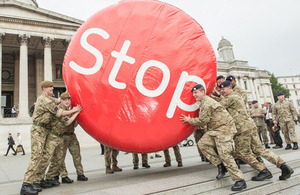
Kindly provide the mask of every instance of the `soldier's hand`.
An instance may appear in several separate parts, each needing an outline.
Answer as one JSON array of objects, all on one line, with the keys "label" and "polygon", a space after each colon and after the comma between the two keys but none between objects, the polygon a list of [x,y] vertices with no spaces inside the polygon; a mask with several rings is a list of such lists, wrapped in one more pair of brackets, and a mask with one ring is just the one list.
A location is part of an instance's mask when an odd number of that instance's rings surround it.
[{"label": "soldier's hand", "polygon": [[181,119],[182,123],[189,122],[190,118],[191,119],[190,115],[188,116],[184,116],[186,115],[181,114],[180,121]]},{"label": "soldier's hand", "polygon": [[298,117],[295,117],[294,120],[297,121],[298,121]]},{"label": "soldier's hand", "polygon": [[83,108],[79,105],[78,105],[72,109],[75,109],[76,112],[80,112],[82,109]]}]

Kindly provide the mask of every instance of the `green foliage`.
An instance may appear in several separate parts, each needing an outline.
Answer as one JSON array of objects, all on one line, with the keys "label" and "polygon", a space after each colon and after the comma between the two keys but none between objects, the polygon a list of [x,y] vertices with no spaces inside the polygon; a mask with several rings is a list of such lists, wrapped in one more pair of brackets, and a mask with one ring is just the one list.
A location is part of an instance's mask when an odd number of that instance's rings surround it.
[{"label": "green foliage", "polygon": [[271,73],[273,74],[269,73],[271,77],[270,80],[270,81],[272,85],[272,89],[275,102],[277,102],[278,101],[277,96],[278,93],[281,92],[285,95],[286,99],[287,98],[290,96],[289,89],[285,88],[282,84],[278,82],[278,79],[273,75],[275,74]]}]

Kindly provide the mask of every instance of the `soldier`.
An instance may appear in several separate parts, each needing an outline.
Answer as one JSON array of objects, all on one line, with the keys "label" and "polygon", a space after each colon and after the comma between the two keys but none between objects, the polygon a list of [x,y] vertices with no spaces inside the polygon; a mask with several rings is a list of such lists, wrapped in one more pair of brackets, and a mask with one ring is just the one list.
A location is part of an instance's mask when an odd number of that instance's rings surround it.
[{"label": "soldier", "polygon": [[[176,146],[173,146],[174,153],[177,163],[178,163],[178,167],[182,167],[183,166],[182,162],[182,158],[180,152],[179,146],[178,145],[174,145]],[[171,166],[171,160],[169,152],[169,149],[166,149],[165,151],[164,149],[165,163],[163,166],[163,167],[167,167]]]},{"label": "soldier", "polygon": [[287,145],[285,149],[287,150],[292,148],[290,143],[293,143],[293,150],[297,150],[298,149],[297,138],[295,131],[295,125],[294,120],[296,121],[298,120],[297,113],[297,112],[295,108],[290,102],[285,100],[285,95],[281,92],[277,94],[278,100],[275,104],[273,108],[273,118],[274,126],[276,127],[278,123],[277,118],[279,119],[280,125]]},{"label": "soldier", "polygon": [[[264,102],[265,110],[265,122],[267,126],[267,129],[269,133],[270,140],[270,144],[275,144],[277,145],[275,146],[277,149],[280,146],[275,143],[274,136],[275,138],[275,134],[272,128],[273,127],[272,114],[271,103],[269,102]],[[276,146],[278,146],[277,148]]]},{"label": "soldier", "polygon": [[42,154],[44,150],[46,138],[48,136],[50,129],[50,124],[52,117],[56,116],[58,117],[68,115],[76,112],[82,108],[78,107],[74,107],[71,111],[63,111],[62,109],[58,108],[57,103],[53,97],[53,83],[50,81],[44,81],[40,83],[43,92],[42,95],[37,98],[36,104],[32,119],[33,119],[33,124],[31,128],[31,158],[26,172],[24,176],[24,180],[21,189],[20,194],[36,194],[42,190],[40,183],[34,183],[37,171],[39,168],[40,162],[42,158]]},{"label": "soldier", "polygon": [[[106,174],[111,174],[115,172],[119,172],[123,170],[117,166],[118,162],[117,160],[117,156],[119,152],[119,151],[116,150],[108,146],[104,145],[104,154],[106,170]],[[112,168],[111,166],[112,164]]]},{"label": "soldier", "polygon": [[216,80],[216,84],[213,90],[211,97],[217,101],[220,101],[220,99],[219,99],[221,95],[220,89],[219,86],[224,80],[225,82],[225,77],[222,75],[218,75],[220,76],[217,76]]},{"label": "soldier", "polygon": [[[150,168],[150,165],[148,163],[148,155],[146,152],[145,154],[141,154],[142,158],[142,167],[149,168]],[[137,169],[139,168],[138,165],[139,160],[138,155],[137,153],[134,153],[132,154],[133,158],[133,163],[134,165],[133,169]]]},{"label": "soldier", "polygon": [[242,100],[239,96],[232,92],[231,85],[229,81],[224,81],[220,86],[222,94],[224,97],[220,103],[222,105],[227,109],[230,115],[234,118],[238,133],[235,136],[235,151],[238,157],[246,162],[255,169],[259,171],[258,175],[252,178],[253,181],[262,181],[266,179],[272,178],[272,174],[270,172],[263,163],[258,161],[251,153],[251,150],[257,156],[262,156],[282,170],[282,175],[278,178],[281,180],[285,180],[289,178],[294,171],[286,164],[284,160],[274,153],[269,150],[265,149],[262,145],[260,140],[258,136],[256,127],[252,119],[248,115]]},{"label": "soldier", "polygon": [[201,150],[209,161],[213,164],[218,167],[218,171],[219,173],[216,178],[219,179],[223,178],[227,169],[235,183],[232,187],[232,191],[239,191],[245,189],[247,186],[242,173],[239,169],[233,158],[231,154],[233,149],[232,144],[233,136],[235,135],[236,131],[233,119],[225,109],[217,102],[209,97],[205,95],[205,91],[204,87],[200,83],[192,88],[193,95],[196,100],[200,102],[199,113],[198,118],[192,118],[189,116],[182,115],[180,119],[183,123],[188,122],[189,124],[197,126],[202,125],[207,125],[207,132],[203,136],[198,143]]},{"label": "soldier", "polygon": [[253,106],[251,110],[250,109],[251,116],[255,123],[257,128],[259,137],[262,137],[263,143],[265,146],[265,148],[270,148],[268,144],[269,141],[267,135],[266,129],[266,125],[264,121],[264,119],[265,111],[261,108],[258,107],[258,102],[255,100],[253,100],[252,103]]},{"label": "soldier", "polygon": [[233,92],[237,93],[240,96],[244,102],[245,107],[248,108],[247,103],[248,102],[247,93],[246,91],[236,84],[236,80],[234,76],[231,75],[227,77],[226,80],[227,82],[228,80],[231,84]]},{"label": "soldier", "polygon": [[205,133],[207,131],[207,127],[205,125],[203,126],[200,125],[194,133],[193,136],[194,134],[195,144],[196,142],[198,152],[202,162],[210,162],[205,158],[204,154],[203,154],[198,146],[198,144],[197,144],[202,137]]},{"label": "soldier", "polygon": [[[42,159],[40,163],[39,170],[36,175],[37,175],[36,181],[41,181],[44,177],[45,176],[45,172],[51,160],[55,162],[60,162],[57,164],[57,168],[61,166],[61,161],[63,153],[62,146],[64,140],[63,139],[63,135],[66,129],[66,127],[71,125],[78,115],[80,113],[81,109],[80,109],[72,115],[56,117],[53,117],[53,120],[51,122],[51,129],[52,129],[46,139],[45,148]],[[69,92],[66,92],[61,94],[60,99],[61,97],[61,104],[59,104],[59,108],[64,110],[65,111],[69,110],[71,104]],[[53,179],[53,176],[49,173],[51,173],[51,169],[49,167],[49,170],[47,174],[45,182],[49,184],[53,187],[60,185],[60,184],[57,180]],[[70,180],[69,177],[68,180]]]}]

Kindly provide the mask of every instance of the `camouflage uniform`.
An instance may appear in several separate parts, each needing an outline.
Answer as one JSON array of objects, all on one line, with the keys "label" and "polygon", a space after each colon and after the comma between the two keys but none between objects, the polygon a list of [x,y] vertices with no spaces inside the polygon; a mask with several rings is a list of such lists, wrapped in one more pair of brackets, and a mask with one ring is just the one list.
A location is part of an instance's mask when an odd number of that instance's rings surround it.
[{"label": "camouflage uniform", "polygon": [[257,133],[257,129],[254,127],[251,132],[251,147],[253,154],[259,157],[261,156],[263,157],[270,162],[275,165],[279,168],[285,161],[282,159],[277,155],[271,151],[262,146],[261,142]]},{"label": "camouflage uniform", "polygon": [[46,139],[50,131],[50,122],[54,116],[60,117],[63,111],[63,110],[58,108],[54,98],[48,97],[44,94],[43,94],[37,98],[36,104],[32,119],[33,119],[33,124],[31,128],[31,158],[26,172],[24,176],[24,182],[26,183],[33,184],[42,159],[43,154],[45,146]]},{"label": "camouflage uniform", "polygon": [[276,102],[273,108],[273,120],[275,120],[279,119],[281,130],[282,128],[282,132],[284,135],[286,144],[297,143],[297,137],[295,131],[295,125],[294,118],[297,117],[297,112],[295,108],[291,103],[286,100],[285,99],[282,103],[279,101]]},{"label": "camouflage uniform", "polygon": [[221,91],[216,88],[218,87],[215,86],[211,95],[211,99],[212,98],[217,101],[219,102],[221,99]]},{"label": "camouflage uniform", "polygon": [[[173,146],[173,148],[176,160],[178,163],[181,162],[182,162],[182,160],[179,147],[180,146],[177,145]],[[169,151],[167,148],[165,151],[164,149],[165,162],[167,163],[171,163],[171,159],[170,156]]]},{"label": "camouflage uniform", "polygon": [[117,166],[118,162],[117,159],[118,151],[108,146],[104,145],[104,151],[105,165],[106,167],[110,167],[111,165],[113,166]]},{"label": "camouflage uniform", "polygon": [[224,97],[220,102],[220,104],[224,106],[232,117],[233,117],[237,131],[237,133],[234,138],[235,146],[235,154],[237,157],[245,162],[255,169],[259,171],[259,172],[265,169],[266,167],[263,163],[259,162],[252,153],[251,146],[251,136],[252,130],[255,126],[255,125],[254,121],[250,118],[244,105],[244,103],[240,96],[239,96],[235,93],[231,92],[231,93]]},{"label": "camouflage uniform", "polygon": [[[268,144],[269,141],[267,135],[266,125],[264,121],[264,110],[261,108],[257,108],[259,107],[255,108],[254,107],[250,110],[251,116],[255,123],[258,131],[259,136],[262,136],[263,140],[263,142],[265,145]],[[254,114],[259,114],[259,116],[253,117],[252,116]]]},{"label": "camouflage uniform", "polygon": [[234,181],[239,181],[243,180],[243,174],[238,168],[232,156],[233,147],[232,146],[232,141],[233,137],[236,132],[234,122],[232,118],[224,108],[219,103],[207,96],[203,96],[200,102],[199,113],[199,118],[191,118],[189,122],[192,125],[196,126],[203,125],[207,125],[207,132],[203,136],[198,143],[199,148],[210,162],[216,166],[223,163],[226,168]]},{"label": "camouflage uniform", "polygon": [[[51,122],[51,129],[52,129],[47,137],[45,145],[45,149],[43,153],[42,159],[40,163],[39,169],[36,176],[36,180],[37,182],[43,179],[47,168],[50,163],[50,162],[55,152],[57,156],[62,156],[61,144],[63,143],[63,139],[62,137],[64,132],[66,128],[67,125],[68,127],[71,123],[69,118],[72,116],[61,116],[59,117],[53,117],[53,119]],[[60,104],[59,107],[61,109],[66,110],[68,110],[64,108],[62,104]],[[45,179],[52,179],[52,177],[47,176],[49,177]],[[60,166],[60,164],[57,165]]]},{"label": "camouflage uniform", "polygon": [[199,126],[195,132],[194,130],[194,134],[195,142],[197,145],[198,152],[200,157],[204,157],[204,154],[203,154],[198,146],[198,144],[197,144],[202,137],[205,133],[207,131],[207,127],[205,126],[206,127],[202,126]]},{"label": "camouflage uniform", "polygon": [[244,102],[244,106],[247,108],[248,108],[247,103],[248,105],[248,101],[247,92],[242,88],[236,84],[236,85],[232,87],[233,92],[240,96]]},{"label": "camouflage uniform", "polygon": [[[139,161],[138,154],[136,153],[131,154],[133,155],[133,164],[136,165],[140,162]],[[141,154],[142,158],[142,164],[147,164],[148,162],[148,154],[147,153],[145,154]]]}]

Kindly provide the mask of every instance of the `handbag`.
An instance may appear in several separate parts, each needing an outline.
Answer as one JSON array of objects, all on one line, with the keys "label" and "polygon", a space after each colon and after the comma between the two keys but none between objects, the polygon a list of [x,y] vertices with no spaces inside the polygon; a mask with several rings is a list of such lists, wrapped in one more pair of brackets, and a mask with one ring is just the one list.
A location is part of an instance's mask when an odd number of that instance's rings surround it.
[{"label": "handbag", "polygon": [[21,145],[20,145],[18,146],[17,147],[17,152],[23,152]]}]

